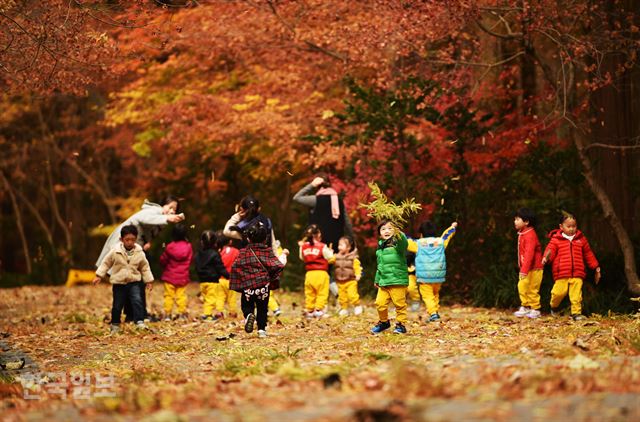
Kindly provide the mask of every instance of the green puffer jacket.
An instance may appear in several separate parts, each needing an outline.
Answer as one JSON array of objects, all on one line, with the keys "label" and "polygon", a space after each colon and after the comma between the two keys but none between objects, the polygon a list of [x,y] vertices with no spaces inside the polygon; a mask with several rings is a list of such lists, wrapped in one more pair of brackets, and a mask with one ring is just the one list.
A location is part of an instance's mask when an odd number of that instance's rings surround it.
[{"label": "green puffer jacket", "polygon": [[386,241],[379,240],[378,244],[378,248],[376,252],[377,262],[377,267],[375,279],[375,284],[381,287],[396,285],[408,285],[408,275],[407,262],[405,254],[408,246],[408,240],[404,233],[400,232],[399,236],[395,236]]}]

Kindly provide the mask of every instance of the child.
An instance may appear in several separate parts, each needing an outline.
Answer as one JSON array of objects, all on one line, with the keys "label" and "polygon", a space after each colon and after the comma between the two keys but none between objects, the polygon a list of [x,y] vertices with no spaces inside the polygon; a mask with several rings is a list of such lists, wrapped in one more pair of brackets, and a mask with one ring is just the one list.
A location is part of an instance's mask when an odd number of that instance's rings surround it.
[{"label": "child", "polygon": [[362,269],[357,250],[353,239],[349,236],[342,236],[338,242],[338,252],[335,256],[334,271],[334,277],[338,286],[338,297],[341,309],[339,313],[340,317],[349,315],[349,307],[353,306],[353,311],[354,315],[360,315],[363,311],[360,305],[360,298],[358,292],[358,282],[361,278],[362,273]]},{"label": "child", "polygon": [[417,249],[415,261],[417,282],[420,294],[423,299],[426,306],[430,322],[440,321],[440,317],[438,313],[439,307],[439,292],[446,275],[446,261],[445,250],[451,239],[455,234],[457,226],[457,222],[452,223],[450,227],[446,229],[440,237],[436,237],[436,227],[431,221],[426,221],[420,227],[420,233],[421,237],[417,242]]},{"label": "child", "polygon": [[307,317],[323,317],[325,313],[324,309],[327,303],[329,291],[329,276],[328,272],[329,264],[334,262],[335,258],[333,252],[328,246],[321,242],[322,234],[318,226],[313,224],[306,229],[304,239],[299,242],[300,247],[299,256],[304,262],[306,271],[304,288],[305,290],[305,308]]},{"label": "child", "polygon": [[[224,317],[224,307],[227,303],[228,312],[228,316],[234,319],[238,317],[237,308],[237,304],[238,298],[237,293],[229,288],[229,274],[222,276],[217,287],[216,300],[216,318],[220,318]],[[219,250],[224,266],[230,275],[232,266],[239,254],[239,250],[233,246],[233,240],[224,236],[222,232],[217,232],[218,242],[217,249]]]},{"label": "child", "polygon": [[219,281],[222,277],[229,278],[229,273],[225,267],[216,247],[217,245],[217,238],[215,233],[210,230],[205,230],[201,235],[201,248],[197,253],[195,259],[195,264],[196,270],[200,284],[201,295],[203,299],[203,313],[202,320],[210,322],[219,318],[213,315],[213,311],[216,305],[216,300]]},{"label": "child", "polygon": [[[419,311],[420,305],[420,299],[421,299],[417,283],[416,273],[415,262],[417,247],[414,240],[408,237],[409,247],[406,256],[407,261],[408,273],[408,278],[409,282],[407,290],[408,296],[410,300],[409,310],[412,312],[416,312]],[[411,246],[412,244],[416,246],[412,250]]]},{"label": "child", "polygon": [[408,240],[404,233],[398,230],[390,220],[383,220],[378,224],[377,231],[380,237],[376,253],[377,263],[376,274],[374,283],[378,290],[375,303],[379,317],[379,322],[371,329],[371,333],[377,334],[391,327],[388,315],[388,305],[390,301],[394,304],[396,311],[396,322],[394,333],[403,334],[407,332],[405,325],[407,321],[407,313],[406,294],[408,282],[408,273],[406,255]]},{"label": "child", "polygon": [[154,278],[142,247],[136,243],[138,232],[137,228],[132,225],[122,227],[120,241],[105,257],[96,272],[96,276],[93,281],[94,285],[99,283],[110,272],[109,281],[112,285],[113,298],[111,322],[111,332],[116,333],[120,330],[121,314],[125,303],[128,299],[132,305],[133,320],[136,324],[136,328],[143,329],[147,328],[143,321],[144,313],[142,298],[146,284],[148,290],[152,289]]},{"label": "child", "polygon": [[[273,313],[274,316],[277,317],[281,315],[280,303],[276,295],[275,290],[270,290],[270,295],[268,305],[268,310]],[[276,250],[275,254],[285,266],[286,265],[289,252],[287,249],[282,248],[280,240],[275,240],[274,246]]]},{"label": "child", "polygon": [[241,307],[245,320],[245,332],[252,333],[254,323],[257,319],[258,335],[261,339],[267,336],[266,330],[267,322],[269,292],[271,283],[277,283],[285,265],[274,255],[272,247],[266,245],[268,233],[266,226],[262,222],[258,222],[243,232],[248,242],[246,247],[241,249],[238,257],[232,267],[230,282],[230,289],[241,292]]},{"label": "child", "polygon": [[187,299],[186,288],[190,280],[189,273],[189,269],[193,255],[192,247],[187,238],[187,228],[183,223],[177,223],[172,230],[172,241],[166,247],[160,258],[160,264],[163,268],[163,273],[161,279],[164,283],[164,321],[171,321],[171,314],[174,302],[176,303],[179,318],[186,318]]},{"label": "child", "polygon": [[539,291],[543,274],[543,265],[541,262],[541,246],[535,231],[536,221],[536,216],[529,208],[521,208],[516,211],[514,218],[514,226],[518,233],[518,245],[517,250],[518,256],[519,276],[518,289],[521,305],[518,311],[514,312],[515,317],[523,317],[536,318],[540,317],[540,298]]},{"label": "child", "polygon": [[545,251],[542,266],[548,262],[552,264],[554,283],[551,293],[551,306],[552,314],[556,313],[558,307],[568,292],[571,305],[571,316],[575,321],[584,319],[581,306],[582,298],[582,288],[583,280],[586,275],[585,262],[589,268],[595,270],[595,284],[599,283],[601,276],[601,271],[598,261],[593,253],[585,236],[578,230],[575,217],[570,214],[564,214],[561,218],[559,228],[549,233],[550,241]]}]

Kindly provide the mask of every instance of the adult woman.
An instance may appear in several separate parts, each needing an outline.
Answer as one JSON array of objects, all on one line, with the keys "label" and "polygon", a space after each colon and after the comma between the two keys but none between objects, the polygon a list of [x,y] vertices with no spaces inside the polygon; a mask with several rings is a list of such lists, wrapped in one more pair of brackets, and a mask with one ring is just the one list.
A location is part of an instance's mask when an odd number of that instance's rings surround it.
[{"label": "adult woman", "polygon": [[344,203],[337,193],[331,186],[330,180],[326,174],[319,174],[313,181],[302,188],[294,195],[293,200],[310,208],[309,213],[309,224],[316,224],[321,230],[324,242],[331,247],[337,254],[338,248],[338,240],[345,235],[353,236],[351,223],[345,210]]},{"label": "adult woman", "polygon": [[242,232],[259,222],[265,226],[269,234],[267,238],[266,244],[274,249],[274,254],[277,254],[275,238],[272,224],[270,219],[260,212],[260,205],[257,199],[250,195],[244,197],[237,206],[236,213],[226,222],[223,233],[226,237],[235,239],[242,240],[241,247],[245,247],[247,243]]},{"label": "adult woman", "polygon": [[[162,206],[151,202],[145,199],[140,211],[132,215],[115,229],[106,240],[100,255],[96,263],[96,267],[99,267],[109,251],[118,245],[122,227],[129,225],[134,225],[138,231],[137,243],[144,248],[145,254],[151,247],[151,242],[158,234],[163,227],[169,223],[177,223],[184,220],[184,214],[176,214],[179,203],[176,197],[170,195],[165,198]],[[143,294],[143,303],[145,320],[149,317],[146,309],[146,298]],[[131,317],[130,304],[125,304],[125,314]]]}]

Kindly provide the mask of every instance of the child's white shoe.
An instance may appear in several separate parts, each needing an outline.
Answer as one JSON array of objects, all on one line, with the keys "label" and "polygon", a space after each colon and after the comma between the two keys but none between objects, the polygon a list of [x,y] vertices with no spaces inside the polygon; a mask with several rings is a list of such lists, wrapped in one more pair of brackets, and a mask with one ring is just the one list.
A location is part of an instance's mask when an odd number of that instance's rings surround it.
[{"label": "child's white shoe", "polygon": [[534,318],[539,318],[541,315],[540,311],[535,309],[532,309],[525,315],[529,318],[536,319]]},{"label": "child's white shoe", "polygon": [[349,311],[346,309],[341,309],[339,312],[339,316],[344,317],[349,315]]},{"label": "child's white shoe", "polygon": [[313,316],[317,318],[320,318],[324,316],[325,314],[325,312],[321,310],[317,310],[313,312]]},{"label": "child's white shoe", "polygon": [[261,338],[266,338],[267,336],[267,334],[266,330],[258,330],[258,337]]},{"label": "child's white shoe", "polygon": [[363,313],[363,307],[360,305],[359,305],[354,308],[354,315],[359,315]]},{"label": "child's white shoe", "polygon": [[514,312],[514,316],[519,317],[523,317],[527,315],[530,311],[531,309],[527,307],[521,306],[518,311],[516,311]]}]

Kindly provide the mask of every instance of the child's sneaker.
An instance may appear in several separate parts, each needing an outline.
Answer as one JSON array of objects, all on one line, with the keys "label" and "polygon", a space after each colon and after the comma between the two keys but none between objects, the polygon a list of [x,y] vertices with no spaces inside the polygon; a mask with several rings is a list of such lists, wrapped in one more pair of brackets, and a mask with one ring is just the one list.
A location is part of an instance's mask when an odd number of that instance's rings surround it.
[{"label": "child's sneaker", "polygon": [[428,321],[431,322],[437,322],[441,321],[441,318],[438,313],[433,313],[435,314],[431,314]]},{"label": "child's sneaker", "polygon": [[322,318],[325,314],[326,313],[322,310],[317,310],[313,312],[313,316],[317,318]]},{"label": "child's sneaker", "polygon": [[585,319],[585,316],[584,316],[580,314],[572,314],[571,317],[574,321],[580,321]]},{"label": "child's sneaker", "polygon": [[228,315],[228,316],[230,319],[234,319],[238,318],[238,314],[235,312],[230,312]]},{"label": "child's sneaker", "polygon": [[404,334],[407,332],[406,328],[403,324],[398,322],[399,323],[396,323],[393,333],[396,334]]},{"label": "child's sneaker", "polygon": [[267,336],[267,334],[266,330],[258,330],[258,337],[261,338],[266,338]]},{"label": "child's sneaker", "polygon": [[201,318],[202,321],[209,322],[214,322],[216,319],[211,315],[203,315]]},{"label": "child's sneaker", "polygon": [[280,316],[282,312],[280,308],[278,308],[273,311],[273,315],[277,317],[278,316]]},{"label": "child's sneaker", "polygon": [[346,309],[341,309],[339,312],[339,316],[344,317],[349,315],[349,311]]},{"label": "child's sneaker", "polygon": [[558,317],[560,316],[560,312],[559,308],[551,308],[550,313],[551,316],[554,317]]},{"label": "child's sneaker", "polygon": [[354,307],[354,315],[359,315],[363,313],[363,307],[360,305]]},{"label": "child's sneaker", "polygon": [[166,315],[163,319],[164,322],[169,322],[171,321],[171,317],[170,315]]},{"label": "child's sneaker", "polygon": [[252,313],[247,316],[244,329],[245,329],[245,332],[250,333],[253,331],[255,319],[255,315]]},{"label": "child's sneaker", "polygon": [[531,309],[526,315],[526,317],[533,319],[538,318],[542,315],[541,314],[539,310],[535,309]]},{"label": "child's sneaker", "polygon": [[389,321],[383,322],[380,321],[370,330],[372,334],[376,334],[380,333],[385,330],[389,329],[391,325]]},{"label": "child's sneaker", "polygon": [[112,334],[116,334],[120,332],[121,330],[119,325],[113,324],[112,324],[110,328],[110,333]]},{"label": "child's sneaker", "polygon": [[410,312],[418,312],[420,308],[420,302],[418,301],[412,301],[409,308]]},{"label": "child's sneaker", "polygon": [[531,309],[527,307],[521,306],[517,312],[516,310],[513,314],[514,316],[519,317],[523,317],[527,315]]},{"label": "child's sneaker", "polygon": [[136,321],[135,328],[138,330],[148,330],[148,326],[143,322],[145,321],[138,321],[137,323]]}]

